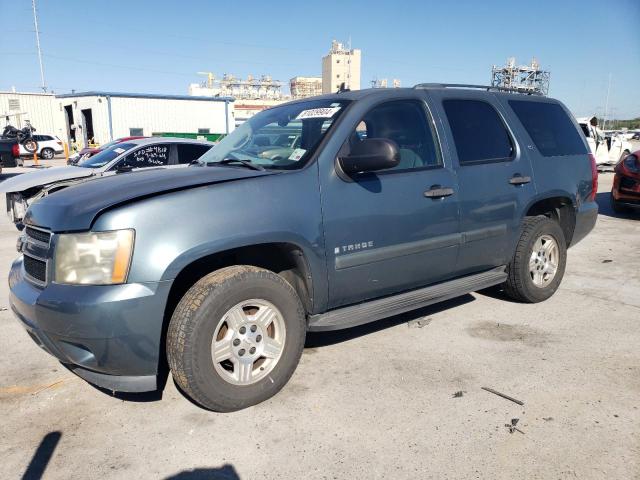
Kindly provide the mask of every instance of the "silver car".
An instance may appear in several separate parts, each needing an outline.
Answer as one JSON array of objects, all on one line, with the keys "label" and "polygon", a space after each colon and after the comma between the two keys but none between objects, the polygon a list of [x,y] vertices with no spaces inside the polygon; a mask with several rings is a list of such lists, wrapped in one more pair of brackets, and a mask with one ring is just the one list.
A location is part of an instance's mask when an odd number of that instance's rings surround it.
[{"label": "silver car", "polygon": [[157,137],[132,140],[116,144],[89,158],[82,160],[76,165],[49,168],[17,176],[0,183],[0,191],[7,194],[7,213],[18,229],[22,230],[22,221],[29,205],[41,198],[62,189],[91,179],[149,168],[175,168],[187,166],[208,151],[215,144],[210,142],[176,138]]}]

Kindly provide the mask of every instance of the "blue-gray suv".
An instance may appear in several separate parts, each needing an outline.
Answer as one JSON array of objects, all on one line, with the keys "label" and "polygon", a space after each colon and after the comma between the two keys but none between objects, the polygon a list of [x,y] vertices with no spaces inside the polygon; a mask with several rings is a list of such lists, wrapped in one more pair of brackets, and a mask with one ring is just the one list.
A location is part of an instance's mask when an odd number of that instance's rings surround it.
[{"label": "blue-gray suv", "polygon": [[[562,103],[545,97],[497,90],[424,83],[410,89],[380,89],[338,93],[291,102],[263,111],[235,130],[190,167],[182,170],[135,172],[87,182],[43,198],[29,207],[24,222],[26,226],[9,278],[12,309],[36,343],[87,381],[111,391],[147,391],[157,389],[168,366],[177,385],[198,404],[216,411],[234,411],[262,401],[276,394],[291,377],[301,356],[307,331],[322,331],[352,327],[498,284],[508,296],[522,302],[540,302],[552,296],[566,271],[566,248],[582,239],[594,226],[597,217],[595,164],[577,124]],[[282,147],[282,137],[296,139]]]}]

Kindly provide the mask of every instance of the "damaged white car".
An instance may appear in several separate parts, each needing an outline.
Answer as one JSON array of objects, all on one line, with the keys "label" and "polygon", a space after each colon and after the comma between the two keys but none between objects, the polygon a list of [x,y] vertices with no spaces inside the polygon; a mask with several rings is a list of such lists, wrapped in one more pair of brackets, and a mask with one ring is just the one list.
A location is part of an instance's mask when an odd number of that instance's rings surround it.
[{"label": "damaged white car", "polygon": [[150,168],[168,168],[185,167],[208,151],[214,144],[210,142],[175,138],[162,138],[158,137],[133,140],[116,144],[87,159],[82,160],[76,165],[49,168],[16,176],[0,183],[0,191],[6,194],[7,214],[20,231],[23,227],[22,221],[29,205],[47,195],[76,184],[104,176]]},{"label": "damaged white car", "polygon": [[632,146],[628,139],[622,134],[607,134],[598,127],[598,120],[596,116],[576,118],[585,136],[590,149],[596,160],[597,170],[613,169],[620,159],[627,156],[632,150]]}]

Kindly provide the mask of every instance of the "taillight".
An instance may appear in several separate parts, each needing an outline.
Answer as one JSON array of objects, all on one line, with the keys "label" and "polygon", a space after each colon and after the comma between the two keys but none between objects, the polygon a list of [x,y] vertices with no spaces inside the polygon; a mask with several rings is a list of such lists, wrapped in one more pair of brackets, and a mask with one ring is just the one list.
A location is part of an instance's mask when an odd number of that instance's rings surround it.
[{"label": "taillight", "polygon": [[20,149],[18,144],[16,143],[12,145],[12,156],[16,158],[20,156]]},{"label": "taillight", "polygon": [[596,164],[596,160],[594,154],[588,154],[590,161],[591,165],[592,181],[592,191],[589,197],[589,201],[594,201],[596,197],[598,186],[598,173]]}]

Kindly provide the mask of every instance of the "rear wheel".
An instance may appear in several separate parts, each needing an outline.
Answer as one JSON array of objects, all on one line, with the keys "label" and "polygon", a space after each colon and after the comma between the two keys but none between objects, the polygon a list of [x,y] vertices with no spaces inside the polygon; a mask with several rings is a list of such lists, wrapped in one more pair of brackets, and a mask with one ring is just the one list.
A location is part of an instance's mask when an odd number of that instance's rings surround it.
[{"label": "rear wheel", "polygon": [[43,148],[40,153],[40,156],[44,159],[48,159],[46,160],[53,159],[55,155],[55,154],[54,150],[50,148],[46,147],[48,148]]},{"label": "rear wheel", "polygon": [[36,141],[32,139],[26,139],[21,142],[22,145],[28,153],[32,154],[37,151],[38,145]]},{"label": "rear wheel", "polygon": [[508,278],[504,285],[505,292],[512,298],[519,301],[530,303],[535,303],[546,300],[554,294],[561,282],[566,266],[566,244],[563,232],[558,223],[544,216],[526,217],[523,223],[522,233],[518,242],[514,256],[508,267]]},{"label": "rear wheel", "polygon": [[266,400],[277,393],[286,383],[293,373],[299,361],[305,341],[306,325],[302,304],[294,288],[280,276],[270,271],[250,266],[234,266],[221,269],[202,278],[181,299],[172,317],[167,334],[167,352],[169,364],[176,383],[196,402],[208,409],[225,412],[238,410]]}]

